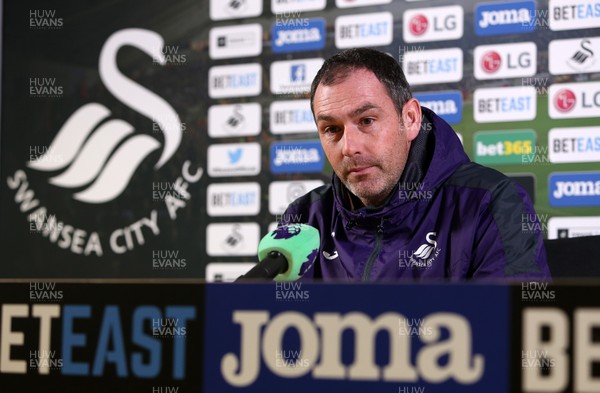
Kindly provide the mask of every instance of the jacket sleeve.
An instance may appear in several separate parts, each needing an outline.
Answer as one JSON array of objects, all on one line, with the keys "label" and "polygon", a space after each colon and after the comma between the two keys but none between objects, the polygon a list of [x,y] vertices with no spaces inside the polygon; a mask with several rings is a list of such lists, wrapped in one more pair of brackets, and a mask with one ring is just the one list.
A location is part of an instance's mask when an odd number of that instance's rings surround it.
[{"label": "jacket sleeve", "polygon": [[520,281],[528,280],[547,281],[551,279],[543,243],[542,226],[528,195],[521,186],[506,177],[491,191],[489,203],[482,205],[482,209],[476,232],[470,276],[475,279],[503,277]]}]

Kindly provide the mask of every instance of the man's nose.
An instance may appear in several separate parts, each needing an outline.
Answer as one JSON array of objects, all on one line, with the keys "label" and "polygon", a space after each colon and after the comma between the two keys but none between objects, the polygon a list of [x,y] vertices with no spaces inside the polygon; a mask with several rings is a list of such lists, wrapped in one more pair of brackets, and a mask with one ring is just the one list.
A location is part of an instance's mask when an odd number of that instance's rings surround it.
[{"label": "man's nose", "polygon": [[356,125],[351,124],[345,126],[343,137],[343,143],[342,154],[345,156],[350,157],[361,153],[363,149],[363,144],[365,141],[365,135],[360,131]]}]

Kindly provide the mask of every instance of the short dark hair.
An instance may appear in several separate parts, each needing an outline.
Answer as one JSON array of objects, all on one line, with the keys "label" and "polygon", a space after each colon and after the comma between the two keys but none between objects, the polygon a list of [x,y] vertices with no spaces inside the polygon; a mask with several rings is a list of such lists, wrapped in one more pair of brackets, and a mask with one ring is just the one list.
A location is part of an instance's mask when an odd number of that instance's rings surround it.
[{"label": "short dark hair", "polygon": [[398,113],[402,114],[402,109],[405,103],[412,98],[410,87],[402,70],[399,64],[394,58],[383,52],[368,48],[352,48],[340,52],[326,60],[316,75],[311,85],[310,100],[311,109],[314,114],[313,103],[315,92],[319,84],[329,86],[344,81],[352,71],[363,69],[371,71],[384,86],[393,102]]}]

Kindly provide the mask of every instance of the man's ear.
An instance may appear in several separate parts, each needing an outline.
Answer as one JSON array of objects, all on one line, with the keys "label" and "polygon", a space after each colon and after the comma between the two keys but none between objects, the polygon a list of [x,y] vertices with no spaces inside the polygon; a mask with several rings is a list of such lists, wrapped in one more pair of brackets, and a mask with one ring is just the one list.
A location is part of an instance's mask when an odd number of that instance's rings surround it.
[{"label": "man's ear", "polygon": [[411,141],[415,139],[419,133],[421,126],[422,116],[421,107],[419,103],[415,98],[411,98],[410,100],[406,102],[402,110],[402,120],[408,141]]}]

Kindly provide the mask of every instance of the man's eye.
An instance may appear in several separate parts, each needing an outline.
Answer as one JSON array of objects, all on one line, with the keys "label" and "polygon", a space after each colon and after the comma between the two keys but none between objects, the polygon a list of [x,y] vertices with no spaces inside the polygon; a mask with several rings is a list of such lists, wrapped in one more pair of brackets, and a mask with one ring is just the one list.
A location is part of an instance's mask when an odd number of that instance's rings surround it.
[{"label": "man's eye", "polygon": [[374,119],[372,118],[364,118],[360,120],[363,125],[369,125],[373,123],[374,121]]},{"label": "man's eye", "polygon": [[339,127],[335,126],[328,126],[324,128],[323,132],[326,133],[335,133],[339,132]]}]

